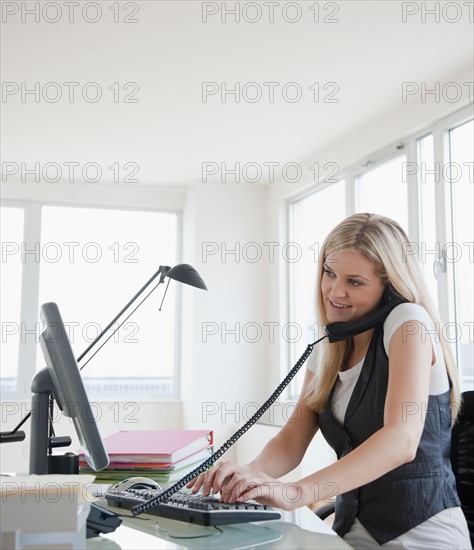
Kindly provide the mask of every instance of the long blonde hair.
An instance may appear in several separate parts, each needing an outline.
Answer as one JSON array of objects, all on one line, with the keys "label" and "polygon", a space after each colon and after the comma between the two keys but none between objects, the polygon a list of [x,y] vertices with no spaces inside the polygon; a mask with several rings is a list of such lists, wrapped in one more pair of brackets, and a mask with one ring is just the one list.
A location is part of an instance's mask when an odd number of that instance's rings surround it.
[{"label": "long blonde hair", "polygon": [[[357,250],[373,263],[377,274],[386,285],[390,284],[394,291],[409,302],[418,304],[424,307],[435,324],[437,336],[441,344],[444,358],[451,383],[451,408],[454,423],[460,404],[460,393],[457,369],[449,345],[446,341],[441,330],[441,319],[430,297],[416,256],[411,252],[410,240],[398,223],[388,217],[367,213],[360,213],[348,217],[335,227],[327,237],[320,251],[317,284],[317,310],[319,326],[328,324],[323,297],[321,291],[321,281],[324,263],[328,255],[336,251],[347,249]],[[352,339],[331,343],[322,342],[317,348],[318,360],[318,369],[305,396],[308,406],[318,412],[325,410],[331,389],[336,381],[339,370],[352,348]]]}]

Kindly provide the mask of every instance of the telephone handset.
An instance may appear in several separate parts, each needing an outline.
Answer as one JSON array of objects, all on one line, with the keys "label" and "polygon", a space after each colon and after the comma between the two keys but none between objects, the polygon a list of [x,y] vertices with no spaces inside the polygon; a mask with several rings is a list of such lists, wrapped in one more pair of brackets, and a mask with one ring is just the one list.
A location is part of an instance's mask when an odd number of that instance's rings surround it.
[{"label": "telephone handset", "polygon": [[334,322],[329,324],[324,327],[325,332],[328,338],[331,343],[346,339],[371,329],[383,322],[392,309],[398,305],[406,301],[405,299],[396,294],[390,286],[387,286],[382,296],[381,305],[377,310],[369,314],[354,322]]},{"label": "telephone handset", "polygon": [[208,470],[269,408],[273,404],[309,357],[315,345],[327,337],[331,343],[349,338],[373,328],[383,322],[392,309],[406,300],[397,295],[390,286],[387,286],[381,300],[381,307],[375,311],[354,322],[333,322],[324,327],[325,335],[308,346],[302,356],[269,398],[251,418],[226,441],[222,446],[200,465],[176,483],[152,499],[131,509],[133,515],[145,513],[156,505],[165,502],[174,494],[181,489],[194,478]]}]

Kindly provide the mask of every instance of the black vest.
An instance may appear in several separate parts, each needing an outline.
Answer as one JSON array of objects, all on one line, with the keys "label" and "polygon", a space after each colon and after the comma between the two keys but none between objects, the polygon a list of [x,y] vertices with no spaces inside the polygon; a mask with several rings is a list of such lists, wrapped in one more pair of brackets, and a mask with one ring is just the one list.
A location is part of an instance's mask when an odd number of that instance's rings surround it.
[{"label": "black vest", "polygon": [[[407,409],[400,414],[417,414],[425,418],[424,428],[415,459],[394,469],[376,480],[357,489],[337,496],[333,529],[341,536],[345,534],[356,517],[379,544],[392,540],[447,508],[460,505],[456,490],[455,480],[450,461],[451,425],[450,391],[443,394],[429,397],[427,406],[419,410],[417,405],[407,404]],[[333,387],[326,410],[318,415],[319,426],[324,437],[340,459],[357,447],[383,426],[384,407],[388,383],[388,358],[383,345],[383,331],[380,325],[375,330],[363,366],[347,408],[343,427],[331,413]]]}]

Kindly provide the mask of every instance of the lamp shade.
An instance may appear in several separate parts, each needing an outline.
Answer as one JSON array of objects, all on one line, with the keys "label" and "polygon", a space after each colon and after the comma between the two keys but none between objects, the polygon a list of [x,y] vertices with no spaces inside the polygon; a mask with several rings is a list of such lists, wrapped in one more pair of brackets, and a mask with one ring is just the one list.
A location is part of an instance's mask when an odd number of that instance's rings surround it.
[{"label": "lamp shade", "polygon": [[186,284],[205,290],[207,290],[207,286],[195,268],[188,264],[179,264],[171,268],[165,273],[165,277],[169,277],[169,278],[180,282]]}]

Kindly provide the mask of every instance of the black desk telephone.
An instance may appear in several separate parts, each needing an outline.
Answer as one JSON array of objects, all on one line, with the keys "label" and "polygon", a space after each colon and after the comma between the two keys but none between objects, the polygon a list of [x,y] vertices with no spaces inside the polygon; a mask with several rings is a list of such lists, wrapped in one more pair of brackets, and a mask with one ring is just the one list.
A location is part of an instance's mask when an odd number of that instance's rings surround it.
[{"label": "black desk telephone", "polygon": [[92,538],[98,536],[102,533],[108,533],[112,532],[122,523],[122,519],[116,514],[93,503],[91,503],[90,511],[87,519],[86,534],[86,538]]}]

